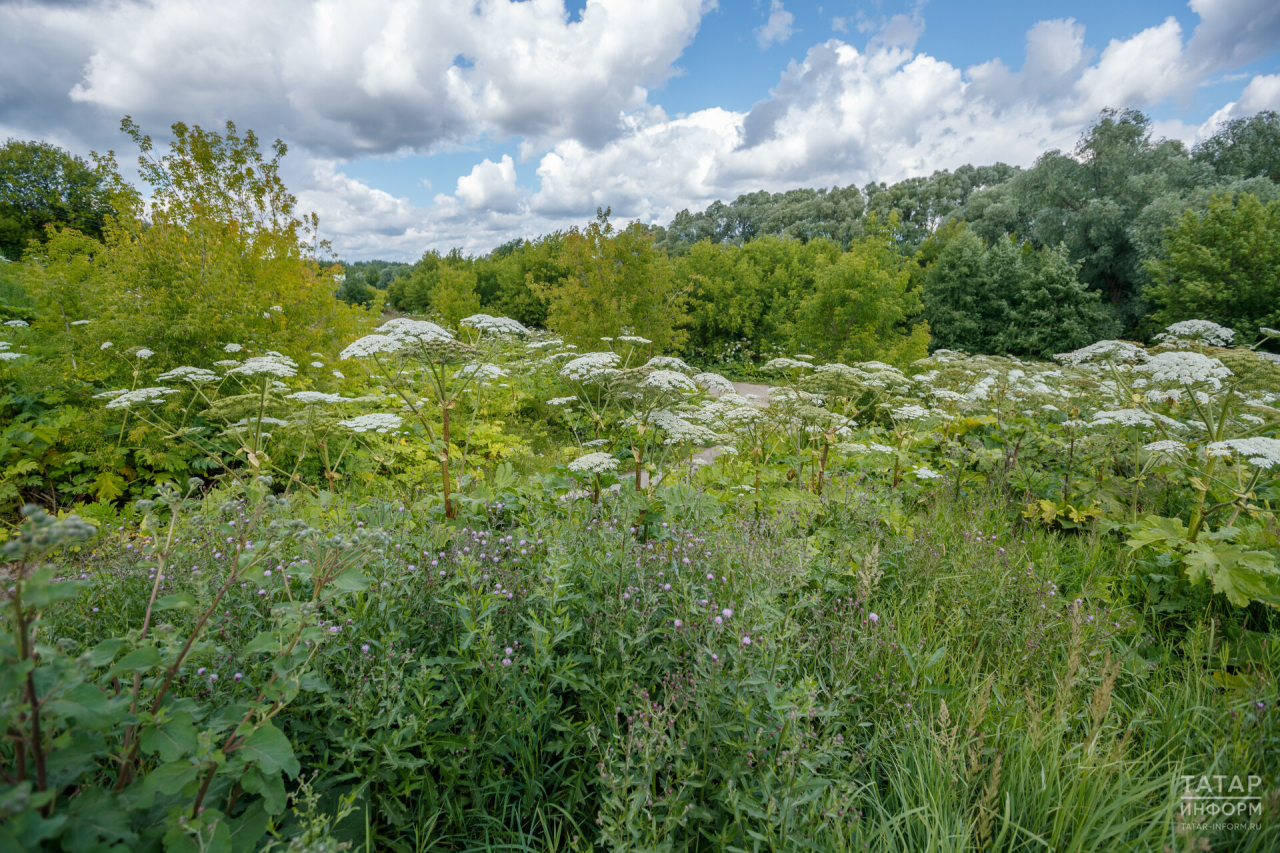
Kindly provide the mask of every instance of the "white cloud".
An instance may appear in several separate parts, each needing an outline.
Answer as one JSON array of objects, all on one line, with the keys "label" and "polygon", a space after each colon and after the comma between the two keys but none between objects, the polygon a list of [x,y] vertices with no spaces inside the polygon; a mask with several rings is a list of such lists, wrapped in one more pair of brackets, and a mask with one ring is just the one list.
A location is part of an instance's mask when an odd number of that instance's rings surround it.
[{"label": "white cloud", "polygon": [[755,30],[755,34],[759,45],[762,49],[766,49],[772,45],[784,43],[794,34],[794,15],[785,9],[781,0],[771,0],[769,16],[765,24]]},{"label": "white cloud", "polygon": [[[158,0],[54,5],[0,1],[0,135],[39,136],[79,150],[119,141],[112,127],[125,112],[152,130],[179,119],[209,125],[229,116],[268,139],[280,135],[295,148],[286,163],[302,209],[320,213],[322,229],[344,256],[416,257],[427,247],[482,252],[515,236],[532,236],[587,220],[598,206],[612,206],[616,217],[665,222],[678,210],[756,190],[896,180],[970,162],[1030,164],[1046,148],[1069,148],[1102,107],[1151,107],[1273,53],[1280,42],[1280,5],[1271,0],[1191,0],[1200,22],[1189,36],[1173,17],[1091,52],[1083,24],[1071,19],[1043,20],[1027,31],[1024,60],[1016,70],[997,59],[964,69],[913,49],[925,26],[918,4],[906,15],[830,19],[835,32],[856,30],[870,40],[862,50],[837,38],[812,46],[749,111],[710,108],[672,119],[650,91],[670,78],[712,0],[589,0],[579,20],[571,21],[561,0],[368,0],[357,5],[331,0]],[[517,143],[518,156],[484,157],[425,208],[348,176],[340,162],[373,154],[483,149],[495,139]],[[1255,74],[1239,96],[1200,128],[1174,119],[1157,123],[1156,131],[1190,141],[1226,120],[1280,105],[1280,74]],[[795,21],[780,0],[771,0],[768,21],[754,33],[763,48],[792,37]]]},{"label": "white cloud", "polygon": [[516,174],[512,157],[504,154],[497,165],[487,158],[473,168],[470,174],[459,178],[457,182],[456,194],[471,210],[486,209],[507,214],[517,209],[520,199],[520,191],[516,183]]},{"label": "white cloud", "polygon": [[575,137],[597,145],[617,135],[625,113],[646,107],[649,89],[675,74],[674,63],[695,34],[711,0],[589,0],[578,21],[569,21],[562,0],[366,0],[357,4],[328,0],[153,0],[57,6],[29,3],[0,3],[0,78],[6,81],[0,107],[47,115],[78,105],[82,123],[100,123],[129,112],[146,127],[179,119],[209,124],[231,115],[265,134],[278,130],[311,150],[344,156],[412,150],[426,152],[484,135],[549,140]]}]

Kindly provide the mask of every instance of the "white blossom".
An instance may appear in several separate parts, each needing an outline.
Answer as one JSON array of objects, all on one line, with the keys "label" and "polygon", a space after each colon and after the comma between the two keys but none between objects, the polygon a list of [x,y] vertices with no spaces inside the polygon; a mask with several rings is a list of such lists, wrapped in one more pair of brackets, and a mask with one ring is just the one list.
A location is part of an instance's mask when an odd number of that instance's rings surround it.
[{"label": "white blossom", "polygon": [[19,319],[14,319],[5,321],[4,325],[10,327],[29,327],[30,324],[26,321]]},{"label": "white blossom", "polygon": [[457,376],[461,378],[476,378],[480,380],[491,380],[503,377],[509,376],[509,372],[497,365],[489,363],[473,363],[464,366],[458,370]]},{"label": "white blossom", "polygon": [[764,364],[761,369],[768,371],[783,371],[795,369],[807,369],[813,367],[806,362],[790,358],[774,358]]},{"label": "white blossom", "polygon": [[553,340],[539,341],[526,344],[526,349],[534,350],[554,346],[559,346],[564,343],[562,339],[551,339]]},{"label": "white blossom", "polygon": [[179,393],[179,389],[160,387],[148,387],[124,392],[116,395],[106,405],[107,409],[126,408],[136,403],[152,403],[162,401],[166,395]]},{"label": "white blossom", "polygon": [[69,325],[75,326],[79,326],[91,324],[92,320],[84,319],[82,320],[72,321]]},{"label": "white blossom", "polygon": [[26,354],[7,351],[0,351],[0,361],[12,361],[24,356]]},{"label": "white blossom", "polygon": [[485,314],[475,314],[459,321],[460,325],[471,327],[483,331],[499,334],[524,335],[530,334],[530,330],[516,320],[505,317],[495,317]]},{"label": "white blossom", "polygon": [[894,419],[899,420],[917,420],[925,418],[930,414],[928,410],[917,405],[909,404],[892,410],[891,414]]},{"label": "white blossom", "polygon": [[453,339],[453,334],[439,325],[428,321],[416,320],[401,317],[390,320],[378,327],[375,331],[389,337],[400,339],[432,340],[441,339]]},{"label": "white blossom", "polygon": [[307,405],[313,405],[321,403],[338,403],[348,399],[336,394],[332,394],[315,391],[301,391],[287,395],[287,399],[293,399]]},{"label": "white blossom", "polygon": [[1119,410],[1095,412],[1091,421],[1094,426],[1113,425],[1125,427],[1155,427],[1158,422],[1172,428],[1180,430],[1186,429],[1185,425],[1166,416],[1156,413],[1152,413],[1139,409],[1125,409]]},{"label": "white blossom", "polygon": [[140,348],[135,354],[137,358],[144,359],[148,359],[154,355],[154,352],[148,349],[144,348]]},{"label": "white blossom", "polygon": [[1149,373],[1153,382],[1166,383],[1185,386],[1207,384],[1216,390],[1221,387],[1221,381],[1232,376],[1232,372],[1220,360],[1190,351],[1170,351],[1157,353],[1149,361],[1136,367],[1138,371]]},{"label": "white blossom", "polygon": [[922,466],[915,469],[913,473],[918,479],[939,479],[942,475],[935,471],[927,467]]},{"label": "white blossom", "polygon": [[671,370],[658,369],[651,372],[646,375],[640,384],[644,387],[653,388],[664,391],[696,391],[697,387],[691,379],[681,373]]},{"label": "white blossom", "polygon": [[390,413],[369,413],[350,419],[339,421],[339,425],[344,426],[357,433],[362,433],[372,431],[380,433],[384,433],[397,429],[402,425],[403,419],[398,415]]},{"label": "white blossom", "polygon": [[113,343],[110,341],[106,341],[101,344],[100,349],[104,351],[112,347]]},{"label": "white blossom", "polygon": [[1162,455],[1170,457],[1177,460],[1187,453],[1188,449],[1186,445],[1181,442],[1169,439],[1152,442],[1143,446],[1143,449],[1153,455]]},{"label": "white blossom", "polygon": [[568,468],[572,471],[579,473],[599,475],[609,473],[617,468],[619,462],[612,455],[602,452],[593,452],[580,457],[568,463]]},{"label": "white blossom", "polygon": [[248,376],[269,375],[284,378],[296,376],[296,364],[290,359],[277,353],[270,353],[263,356],[252,357],[236,367],[229,370],[227,374],[235,374]]},{"label": "white blossom", "polygon": [[1054,359],[1073,366],[1078,366],[1100,362],[1145,362],[1149,356],[1142,348],[1124,341],[1103,340],[1068,353],[1055,354]]},{"label": "white blossom", "polygon": [[223,348],[224,352],[231,353],[236,353],[242,351],[243,347],[237,343],[228,343]]},{"label": "white blossom", "polygon": [[160,381],[171,381],[180,380],[198,384],[208,382],[217,381],[220,377],[215,373],[207,369],[190,366],[181,366],[161,374],[156,378]]},{"label": "white blossom", "polygon": [[680,371],[686,373],[690,373],[694,370],[689,365],[680,358],[669,356],[653,356],[643,367],[652,368],[656,368]]},{"label": "white blossom", "polygon": [[324,362],[318,361],[310,362],[310,366],[314,368],[322,368],[326,366]]},{"label": "white blossom", "polygon": [[641,336],[633,335],[622,335],[617,338],[617,340],[640,345],[652,344],[652,341]]},{"label": "white blossom", "polygon": [[557,406],[565,406],[573,403],[577,401],[577,397],[573,396],[569,396],[567,397],[559,397],[553,398],[547,401],[548,405]]},{"label": "white blossom", "polygon": [[619,354],[612,352],[593,352],[578,356],[566,363],[560,371],[561,376],[572,381],[583,383],[596,382],[609,378],[617,373],[616,365],[620,362]]},{"label": "white blossom", "polygon": [[710,392],[716,392],[728,394],[734,392],[734,387],[731,381],[717,373],[711,372],[705,372],[694,375],[693,379],[695,383],[704,388]]},{"label": "white blossom", "polygon": [[377,334],[369,334],[358,339],[343,349],[339,356],[341,360],[371,356],[381,353],[390,353],[395,352],[403,348],[403,343],[398,339],[387,335]]},{"label": "white blossom", "polygon": [[1175,323],[1167,327],[1165,332],[1155,336],[1156,340],[1168,343],[1197,342],[1214,346],[1229,346],[1235,335],[1234,330],[1206,320],[1193,319]]},{"label": "white blossom", "polygon": [[1234,452],[1247,459],[1250,464],[1261,469],[1270,469],[1280,465],[1280,440],[1266,437],[1249,437],[1251,438],[1233,439],[1211,443],[1207,448],[1208,455],[1224,456]]}]

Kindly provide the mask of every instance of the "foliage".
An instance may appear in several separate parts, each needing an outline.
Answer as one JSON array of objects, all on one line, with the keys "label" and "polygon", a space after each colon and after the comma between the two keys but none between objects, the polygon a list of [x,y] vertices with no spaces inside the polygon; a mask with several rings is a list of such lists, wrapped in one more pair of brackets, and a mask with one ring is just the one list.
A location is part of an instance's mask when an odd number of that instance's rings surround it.
[{"label": "foliage", "polygon": [[0,256],[12,261],[19,261],[31,240],[44,242],[47,227],[71,228],[94,238],[100,238],[111,209],[111,195],[121,189],[113,174],[114,165],[110,158],[97,158],[93,166],[45,142],[8,139],[0,149]]},{"label": "foliage", "polygon": [[970,229],[964,226],[947,239],[926,274],[923,292],[924,316],[928,319],[935,346],[972,352],[1002,353],[1045,360],[1055,353],[1075,349],[1107,335],[1110,324],[1108,315],[1100,307],[1098,294],[1086,290],[1077,278],[1077,265],[1068,260],[1065,247],[1036,249],[1018,244],[1006,234],[988,246]]},{"label": "foliage", "polygon": [[1201,317],[1235,328],[1245,341],[1257,340],[1259,327],[1280,327],[1280,199],[1263,204],[1252,194],[1212,198],[1204,215],[1189,210],[1168,233],[1164,248],[1164,259],[1150,261],[1148,267],[1156,284],[1147,290],[1149,298],[1158,307],[1154,317],[1164,324]]},{"label": "foliage", "polygon": [[1233,119],[1227,122],[1212,135],[1196,145],[1193,151],[1193,158],[1211,165],[1219,175],[1245,178],[1265,177],[1274,182],[1280,182],[1280,112],[1266,110],[1249,117]]}]

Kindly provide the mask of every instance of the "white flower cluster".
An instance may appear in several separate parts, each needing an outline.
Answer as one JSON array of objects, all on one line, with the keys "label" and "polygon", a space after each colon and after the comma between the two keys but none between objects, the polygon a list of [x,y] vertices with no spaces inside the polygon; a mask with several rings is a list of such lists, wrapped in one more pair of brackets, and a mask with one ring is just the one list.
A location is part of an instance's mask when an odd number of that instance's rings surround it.
[{"label": "white flower cluster", "polygon": [[228,343],[223,347],[224,352],[231,353],[235,353],[240,352],[243,348],[240,344],[236,343]]},{"label": "white flower cluster", "polygon": [[1188,450],[1187,446],[1181,442],[1169,439],[1148,443],[1142,448],[1153,455],[1163,455],[1177,460],[1186,454]]},{"label": "white flower cluster", "polygon": [[651,344],[652,341],[641,336],[633,335],[622,335],[617,338],[618,341],[626,342],[639,345],[644,345]]},{"label": "white flower cluster", "polygon": [[316,405],[322,403],[339,403],[346,399],[339,395],[315,391],[301,391],[287,395],[287,398],[296,400],[306,405]]},{"label": "white flower cluster", "polygon": [[1177,430],[1184,430],[1188,428],[1183,424],[1166,416],[1156,413],[1152,413],[1139,409],[1122,409],[1124,410],[1100,411],[1095,413],[1092,418],[1091,423],[1096,426],[1114,425],[1125,427],[1142,427],[1153,428],[1159,423]]},{"label": "white flower cluster", "polygon": [[370,334],[356,340],[341,351],[340,359],[345,360],[372,356],[381,353],[391,353],[402,349],[403,345],[401,341],[394,337],[380,334]]},{"label": "white flower cluster", "polygon": [[357,433],[371,432],[385,433],[399,428],[403,422],[401,416],[389,413],[371,413],[340,421],[339,425],[346,427]]},{"label": "white flower cluster", "polygon": [[568,380],[583,383],[590,383],[602,381],[618,373],[616,366],[620,360],[619,354],[612,352],[592,352],[575,357],[561,368],[560,375]]},{"label": "white flower cluster", "polygon": [[516,320],[505,317],[495,317],[482,313],[469,316],[459,321],[460,325],[471,327],[480,331],[498,334],[521,335],[521,336],[530,334],[530,330]]},{"label": "white flower cluster", "polygon": [[104,406],[109,409],[126,408],[136,403],[153,403],[162,401],[166,395],[179,393],[179,389],[160,387],[148,387],[130,391],[108,392],[94,396],[103,397],[111,393],[112,399]]},{"label": "white flower cluster", "polygon": [[453,334],[439,325],[428,321],[416,320],[401,317],[390,320],[378,327],[375,331],[384,335],[401,340],[417,340],[424,341],[442,339],[453,339]]},{"label": "white flower cluster", "polygon": [[1138,371],[1149,373],[1153,382],[1185,386],[1207,384],[1216,390],[1221,387],[1222,380],[1230,378],[1233,372],[1219,361],[1196,352],[1184,351],[1157,352],[1149,361],[1136,367]]},{"label": "white flower cluster", "polygon": [[509,372],[495,364],[487,363],[473,363],[464,366],[457,371],[458,378],[475,378],[480,381],[491,380],[509,376]]},{"label": "white flower cluster", "polygon": [[534,350],[556,346],[560,346],[564,343],[562,339],[551,339],[553,340],[539,341],[526,344],[526,349]]},{"label": "white flower cluster", "polygon": [[567,406],[577,401],[577,397],[571,396],[566,397],[561,397],[553,398],[547,401],[548,405],[557,406]]},{"label": "white flower cluster", "polygon": [[1280,465],[1280,440],[1266,437],[1249,437],[1251,438],[1233,439],[1212,443],[1206,448],[1208,455],[1219,456],[1227,456],[1234,452],[1247,459],[1250,464],[1260,469],[1270,469]]},{"label": "white flower cluster", "polygon": [[1235,335],[1234,330],[1206,320],[1186,320],[1167,326],[1165,332],[1155,336],[1156,340],[1173,344],[1188,342],[1194,342],[1208,345],[1225,347],[1230,345]]},{"label": "white flower cluster", "polygon": [[790,358],[781,357],[772,359],[764,364],[761,369],[767,371],[784,371],[796,369],[807,369],[813,366],[804,361]]},{"label": "white flower cluster", "polygon": [[915,469],[912,473],[919,479],[926,480],[939,479],[943,476],[941,474],[927,467],[922,466]]},{"label": "white flower cluster", "polygon": [[671,370],[659,369],[648,373],[640,383],[642,387],[657,389],[661,391],[692,392],[698,390],[693,380],[681,373]]},{"label": "white flower cluster", "polygon": [[0,350],[0,361],[10,361],[15,360],[24,356],[24,354],[5,350]]},{"label": "white flower cluster", "polygon": [[918,420],[923,419],[929,416],[930,412],[926,409],[918,405],[908,404],[892,410],[891,415],[896,420]]},{"label": "white flower cluster", "polygon": [[4,325],[8,327],[29,327],[30,324],[26,321],[19,319],[14,319],[5,321]]},{"label": "white flower cluster", "polygon": [[207,369],[190,366],[181,366],[161,374],[156,378],[160,381],[185,381],[195,384],[217,381],[220,377],[215,373]]},{"label": "white flower cluster", "polygon": [[643,366],[647,368],[676,370],[686,373],[693,373],[693,368],[681,359],[676,357],[668,356],[654,356]]},{"label": "white flower cluster", "polygon": [[671,444],[687,441],[703,445],[709,445],[717,443],[720,438],[714,431],[702,425],[693,423],[675,413],[668,410],[657,410],[651,414],[651,421],[668,436],[664,443]]},{"label": "white flower cluster", "polygon": [[276,352],[270,352],[266,355],[252,357],[236,367],[229,370],[228,374],[235,374],[248,376],[269,375],[281,378],[288,378],[296,375],[296,363],[286,356]]},{"label": "white flower cluster", "polygon": [[709,392],[714,392],[724,394],[730,394],[734,393],[734,387],[731,381],[717,373],[711,372],[704,372],[694,375],[693,379],[695,383],[704,388]]},{"label": "white flower cluster", "polygon": [[136,357],[144,360],[148,359],[154,355],[154,352],[146,348],[140,348],[135,353]]},{"label": "white flower cluster", "polygon": [[1055,354],[1054,359],[1075,367],[1099,362],[1145,362],[1148,358],[1147,353],[1140,347],[1127,342],[1115,340],[1103,340],[1068,353]]},{"label": "white flower cluster", "polygon": [[572,471],[579,473],[599,475],[609,473],[617,468],[618,462],[612,455],[602,452],[593,452],[580,457],[568,463],[568,468]]}]

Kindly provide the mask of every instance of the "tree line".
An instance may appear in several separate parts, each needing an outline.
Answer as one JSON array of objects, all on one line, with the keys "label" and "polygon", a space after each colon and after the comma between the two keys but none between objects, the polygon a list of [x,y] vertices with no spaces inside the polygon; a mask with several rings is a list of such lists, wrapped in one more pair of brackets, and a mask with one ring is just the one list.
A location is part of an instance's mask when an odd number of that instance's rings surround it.
[{"label": "tree line", "polygon": [[[667,227],[615,226],[603,210],[593,223],[529,240],[513,240],[482,256],[429,250],[414,264],[368,261],[344,264],[334,295],[349,304],[439,316],[449,323],[482,310],[555,331],[581,346],[626,333],[644,334],[666,349],[720,361],[757,361],[781,350],[808,351],[828,359],[910,361],[931,347],[1041,358],[1108,336],[1144,340],[1171,322],[1198,317],[1236,328],[1245,340],[1280,321],[1280,115],[1270,111],[1230,122],[1194,147],[1155,136],[1149,118],[1135,110],[1106,110],[1071,151],[1047,151],[1030,167],[966,166],[894,183],[744,194],[730,203],[716,202],[699,212],[681,211]],[[13,259],[64,225],[100,240],[111,188],[121,183],[105,160],[89,164],[43,143],[10,142],[0,151],[0,250]]]}]

